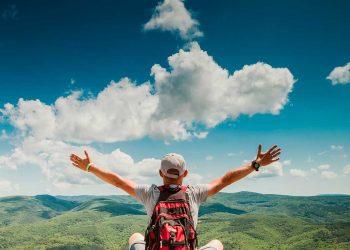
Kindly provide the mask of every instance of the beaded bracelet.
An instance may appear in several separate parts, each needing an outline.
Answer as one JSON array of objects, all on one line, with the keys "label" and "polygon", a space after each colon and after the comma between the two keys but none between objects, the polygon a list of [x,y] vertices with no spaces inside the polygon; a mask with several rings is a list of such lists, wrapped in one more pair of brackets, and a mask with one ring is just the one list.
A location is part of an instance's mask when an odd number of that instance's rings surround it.
[{"label": "beaded bracelet", "polygon": [[87,163],[86,170],[88,173],[89,171],[89,169],[93,164],[91,161],[88,165]]}]

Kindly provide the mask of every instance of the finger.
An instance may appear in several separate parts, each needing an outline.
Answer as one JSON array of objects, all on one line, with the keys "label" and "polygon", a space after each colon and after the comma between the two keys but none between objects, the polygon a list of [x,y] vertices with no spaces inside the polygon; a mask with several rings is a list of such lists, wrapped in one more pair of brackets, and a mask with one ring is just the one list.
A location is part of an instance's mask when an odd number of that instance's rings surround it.
[{"label": "finger", "polygon": [[279,148],[272,150],[270,153],[271,155],[281,151],[283,149],[280,148]]},{"label": "finger", "polygon": [[72,154],[71,157],[71,159],[80,160],[82,160],[80,157],[74,154]]},{"label": "finger", "polygon": [[74,157],[72,158],[78,157],[76,154],[71,154],[70,156],[71,158]]},{"label": "finger", "polygon": [[71,162],[71,164],[75,166],[80,164],[76,162]]},{"label": "finger", "polygon": [[258,155],[262,154],[261,153],[262,148],[261,144],[259,144],[258,149]]},{"label": "finger", "polygon": [[81,158],[78,158],[74,157],[76,158],[71,158],[71,161],[77,163],[79,163],[83,161]]},{"label": "finger", "polygon": [[79,167],[79,165],[75,163],[72,163],[72,165],[76,166],[74,167]]},{"label": "finger", "polygon": [[89,162],[90,162],[90,159],[88,154],[86,150],[84,150],[85,155]]},{"label": "finger", "polygon": [[272,150],[273,151],[277,146],[278,145],[274,145],[274,146],[270,148],[267,152],[267,154],[270,154]]},{"label": "finger", "polygon": [[280,154],[281,152],[281,150],[277,150],[279,151],[275,151],[270,154],[271,157],[274,158],[275,158],[275,156]]},{"label": "finger", "polygon": [[279,160],[281,158],[275,158],[277,159],[272,159],[271,162],[275,162]]},{"label": "finger", "polygon": [[271,154],[271,158],[275,158],[276,156],[281,154],[281,151],[280,151],[278,152],[277,152],[273,154]]}]

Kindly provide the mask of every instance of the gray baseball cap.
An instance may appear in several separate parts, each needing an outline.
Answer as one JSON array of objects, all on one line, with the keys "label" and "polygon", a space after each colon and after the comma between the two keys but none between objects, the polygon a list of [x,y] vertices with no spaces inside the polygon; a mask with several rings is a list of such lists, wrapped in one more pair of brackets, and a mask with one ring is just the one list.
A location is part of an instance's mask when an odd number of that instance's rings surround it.
[{"label": "gray baseball cap", "polygon": [[[163,156],[163,157],[161,161],[161,165],[160,169],[164,175],[170,178],[176,179],[184,173],[186,169],[184,157],[180,155],[175,153],[170,153]],[[174,169],[178,170],[179,174],[179,175],[168,173],[168,169],[169,171],[170,169]]]}]

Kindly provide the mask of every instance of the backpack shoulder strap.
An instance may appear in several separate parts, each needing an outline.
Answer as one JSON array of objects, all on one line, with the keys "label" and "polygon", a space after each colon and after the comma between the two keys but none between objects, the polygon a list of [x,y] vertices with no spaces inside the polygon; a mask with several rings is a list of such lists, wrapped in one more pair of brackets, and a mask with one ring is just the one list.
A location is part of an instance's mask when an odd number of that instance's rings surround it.
[{"label": "backpack shoulder strap", "polygon": [[159,191],[162,192],[164,191],[164,186],[158,186]]}]

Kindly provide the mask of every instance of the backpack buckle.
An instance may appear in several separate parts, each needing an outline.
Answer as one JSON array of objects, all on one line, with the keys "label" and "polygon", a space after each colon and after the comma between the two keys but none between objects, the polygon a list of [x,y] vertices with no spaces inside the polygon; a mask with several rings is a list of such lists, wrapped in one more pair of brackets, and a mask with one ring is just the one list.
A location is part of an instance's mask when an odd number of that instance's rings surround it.
[{"label": "backpack buckle", "polygon": [[175,230],[176,231],[171,231],[170,234],[170,242],[173,243],[175,242],[176,234],[177,231]]}]

